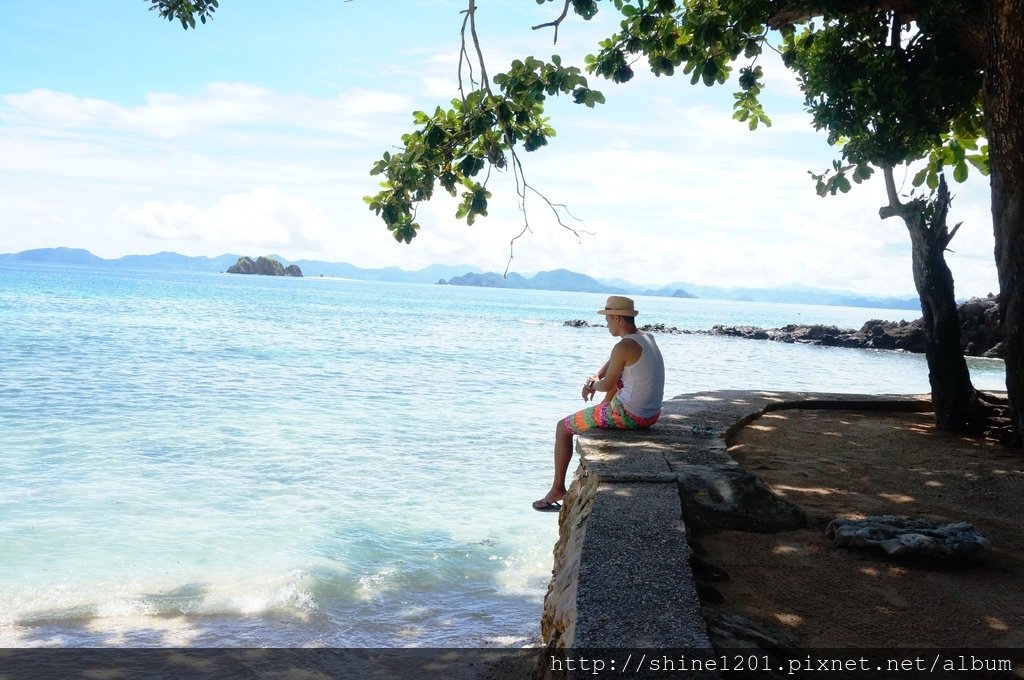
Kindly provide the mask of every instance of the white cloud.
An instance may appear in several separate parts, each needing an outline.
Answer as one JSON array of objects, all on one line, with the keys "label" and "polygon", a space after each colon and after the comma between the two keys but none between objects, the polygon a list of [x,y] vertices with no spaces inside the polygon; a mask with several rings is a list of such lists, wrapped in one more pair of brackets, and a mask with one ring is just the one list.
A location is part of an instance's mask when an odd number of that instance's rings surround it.
[{"label": "white cloud", "polygon": [[140,207],[118,209],[115,214],[124,221],[140,228],[142,235],[163,240],[197,240],[220,246],[232,247],[241,244],[262,247],[289,247],[302,251],[319,249],[332,237],[326,219],[302,197],[283,194],[271,185],[245,193],[225,196],[214,205],[204,208],[177,201],[169,205],[158,201],[149,202]]},{"label": "white cloud", "polygon": [[4,108],[0,110],[0,120],[7,123],[62,129],[124,131],[157,138],[177,138],[225,127],[272,125],[290,129],[302,129],[351,136],[364,135],[380,122],[380,115],[408,114],[412,106],[411,100],[403,95],[373,90],[353,90],[325,99],[281,93],[243,83],[210,83],[198,96],[186,96],[174,93],[156,92],[147,94],[143,106],[128,106],[110,101],[39,89],[21,94],[10,94],[3,97]]}]

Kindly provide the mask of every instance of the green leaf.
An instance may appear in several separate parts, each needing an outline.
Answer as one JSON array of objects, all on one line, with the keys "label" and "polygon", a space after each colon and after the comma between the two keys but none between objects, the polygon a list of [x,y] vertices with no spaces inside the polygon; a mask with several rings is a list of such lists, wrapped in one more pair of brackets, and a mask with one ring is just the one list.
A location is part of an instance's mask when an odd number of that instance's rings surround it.
[{"label": "green leaf", "polygon": [[853,177],[855,182],[859,183],[871,177],[874,171],[870,166],[861,164],[855,168]]},{"label": "green leaf", "polygon": [[955,140],[951,141],[949,146],[952,153],[952,158],[954,162],[958,164],[963,162],[965,155],[965,149]]},{"label": "green leaf", "polygon": [[484,161],[482,158],[478,158],[472,155],[468,155],[460,162],[459,167],[460,172],[465,176],[475,176],[484,166]]},{"label": "green leaf", "polygon": [[967,179],[968,175],[968,168],[966,163],[962,160],[954,166],[953,178],[956,182],[961,183]]},{"label": "green leaf", "polygon": [[929,166],[921,169],[918,173],[916,173],[912,180],[912,185],[915,187],[920,187],[925,181],[927,177],[929,170]]},{"label": "green leaf", "polygon": [[983,157],[976,155],[968,156],[966,160],[977,169],[978,169],[981,174],[987,176],[989,173],[989,168],[987,160],[987,157]]},{"label": "green leaf", "polygon": [[489,193],[481,187],[474,191],[472,195],[471,210],[474,212],[486,215]]}]

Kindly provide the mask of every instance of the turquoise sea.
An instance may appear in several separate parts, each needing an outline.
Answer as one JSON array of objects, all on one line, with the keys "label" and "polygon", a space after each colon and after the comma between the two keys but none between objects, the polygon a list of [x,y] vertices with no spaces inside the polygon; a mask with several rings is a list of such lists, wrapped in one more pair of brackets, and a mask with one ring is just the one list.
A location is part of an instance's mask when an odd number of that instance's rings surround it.
[{"label": "turquoise sea", "polygon": [[[605,329],[564,327],[565,319],[597,320],[604,295],[365,282],[320,278],[294,279],[4,264],[0,266],[0,646],[151,646],[354,647],[523,645],[535,641],[557,532],[556,516],[529,509],[549,486],[554,421],[579,407],[579,384],[604,361],[613,341]],[[658,335],[668,369],[667,395],[710,389],[764,389],[891,393],[928,392],[924,357],[891,352],[812,347],[692,335]],[[771,326],[816,321],[856,328],[869,318],[910,319],[914,312],[639,297],[640,321],[700,330],[717,323]],[[971,360],[978,387],[1003,389],[1003,365],[1000,361]]]}]

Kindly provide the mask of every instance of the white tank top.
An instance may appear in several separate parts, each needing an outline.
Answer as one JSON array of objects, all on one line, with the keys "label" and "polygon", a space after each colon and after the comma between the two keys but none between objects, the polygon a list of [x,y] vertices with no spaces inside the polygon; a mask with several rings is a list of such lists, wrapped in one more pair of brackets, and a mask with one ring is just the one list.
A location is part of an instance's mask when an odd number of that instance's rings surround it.
[{"label": "white tank top", "polygon": [[660,412],[664,395],[664,383],[665,371],[663,357],[651,333],[636,332],[622,337],[638,343],[642,351],[640,359],[633,365],[624,367],[622,376],[623,386],[616,395],[630,413],[643,418],[652,417]]}]

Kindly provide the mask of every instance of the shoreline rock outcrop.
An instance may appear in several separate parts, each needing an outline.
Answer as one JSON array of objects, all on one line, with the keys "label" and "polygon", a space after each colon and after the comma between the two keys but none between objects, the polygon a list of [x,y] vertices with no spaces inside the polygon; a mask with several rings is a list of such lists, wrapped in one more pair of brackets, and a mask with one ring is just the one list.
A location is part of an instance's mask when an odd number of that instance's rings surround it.
[{"label": "shoreline rock outcrop", "polygon": [[268,257],[260,256],[255,260],[248,256],[238,257],[237,263],[227,269],[227,273],[281,276],[303,277],[303,275],[299,267],[293,264],[286,267],[276,260]]},{"label": "shoreline rock outcrop", "polygon": [[[892,350],[920,353],[925,353],[925,332],[923,318],[912,321],[901,320],[897,322],[874,319],[868,321],[859,329],[842,329],[835,326],[816,324],[790,324],[780,328],[766,329],[755,326],[729,326],[717,324],[706,330],[683,330],[660,323],[641,326],[641,330],[652,332],[722,336],[827,346]],[[965,355],[989,358],[1004,358],[997,297],[990,294],[984,298],[973,298],[958,306],[961,325],[961,345]],[[586,320],[576,319],[564,322],[565,326],[586,327],[591,325]]]}]

